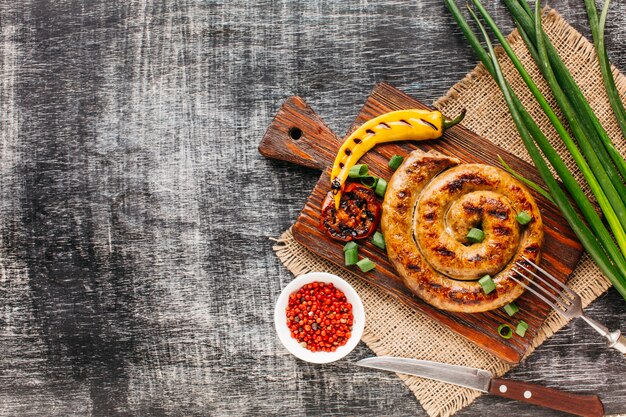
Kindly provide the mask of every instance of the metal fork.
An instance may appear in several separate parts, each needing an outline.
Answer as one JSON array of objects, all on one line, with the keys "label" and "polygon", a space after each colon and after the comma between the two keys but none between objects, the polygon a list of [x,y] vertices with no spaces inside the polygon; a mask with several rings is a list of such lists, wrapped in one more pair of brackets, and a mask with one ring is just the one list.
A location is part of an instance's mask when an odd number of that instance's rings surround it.
[{"label": "metal fork", "polygon": [[[555,310],[559,314],[567,319],[577,318],[579,317],[584,320],[607,340],[608,346],[617,350],[623,354],[626,354],[626,337],[622,336],[620,330],[610,332],[608,328],[583,314],[581,297],[574,291],[538,265],[524,257],[524,262],[518,261],[515,266],[526,272],[526,275],[514,267],[512,270],[522,277],[528,279],[528,283],[516,278],[513,274],[512,279],[537,296]],[[541,282],[556,293],[555,295],[537,282]],[[536,271],[530,270],[524,263],[530,265],[536,269]],[[532,275],[536,279],[531,279],[528,274]]]}]

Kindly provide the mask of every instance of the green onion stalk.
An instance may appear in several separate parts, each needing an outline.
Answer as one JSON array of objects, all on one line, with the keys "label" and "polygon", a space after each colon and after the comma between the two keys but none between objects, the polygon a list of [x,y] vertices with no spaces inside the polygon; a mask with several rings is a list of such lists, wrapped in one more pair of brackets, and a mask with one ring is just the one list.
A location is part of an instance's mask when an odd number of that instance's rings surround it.
[{"label": "green onion stalk", "polygon": [[[529,154],[550,192],[551,197],[559,208],[586,250],[624,298],[626,298],[626,260],[620,251],[592,205],[561,158],[523,106],[521,102],[504,77],[498,61],[486,31],[478,18],[470,8],[471,13],[477,21],[487,45],[487,51],[481,44],[453,0],[444,0],[473,49],[500,87],[514,122]],[[546,159],[559,175],[567,191],[571,195],[587,222],[580,218],[565,192],[551,172]],[[522,18],[530,18],[528,5],[523,6],[517,3]],[[477,0],[474,3],[485,18],[486,12]],[[518,69],[526,81],[527,71],[520,65]],[[535,29],[535,22],[531,21],[533,37],[538,35]],[[588,166],[592,176],[598,167]],[[613,226],[617,225],[614,221],[620,219],[613,219]],[[555,127],[558,131],[562,129]]]},{"label": "green onion stalk", "polygon": [[[622,224],[622,228],[626,229],[626,218],[624,214],[626,207],[626,187],[620,175],[620,163],[613,164],[612,152],[617,155],[618,162],[623,159],[612,145],[611,141],[601,125],[566,67],[540,26],[536,27],[534,20],[526,13],[528,5],[525,1],[517,2],[510,0],[505,0],[505,3],[513,15],[520,34],[524,40],[529,51],[551,89],[560,108],[570,126],[579,146],[592,167],[610,203],[615,209],[617,215]],[[590,182],[590,187],[596,196],[598,195],[594,189],[594,184]],[[595,129],[596,124],[600,130]],[[571,154],[575,159],[577,155]],[[544,44],[544,48],[539,47]],[[607,142],[610,146],[606,147]],[[609,181],[604,180],[608,177]]]},{"label": "green onion stalk", "polygon": [[[517,27],[520,31],[526,43],[531,52],[537,49],[537,39],[542,38],[545,43],[548,55],[548,60],[562,89],[572,105],[578,122],[595,149],[604,166],[614,166],[618,170],[612,169],[607,172],[610,176],[612,183],[626,203],[626,188],[621,177],[626,178],[626,162],[623,157],[616,149],[606,131],[601,124],[561,58],[557,50],[543,31],[541,27],[536,27],[533,14],[525,0],[504,0],[504,4],[509,10]],[[537,58],[536,53],[533,57],[542,72],[546,64]]]},{"label": "green onion stalk", "polygon": [[585,4],[587,11],[591,30],[598,60],[608,98],[614,113],[615,117],[624,137],[626,138],[626,110],[620,98],[611,69],[605,42],[604,35],[610,0],[605,0],[599,20],[594,0],[585,0]]}]

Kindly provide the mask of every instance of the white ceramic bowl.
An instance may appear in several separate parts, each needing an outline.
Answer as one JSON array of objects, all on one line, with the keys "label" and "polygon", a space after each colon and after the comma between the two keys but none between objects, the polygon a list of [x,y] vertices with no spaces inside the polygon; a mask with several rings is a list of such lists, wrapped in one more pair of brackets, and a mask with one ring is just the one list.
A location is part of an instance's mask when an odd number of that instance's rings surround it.
[{"label": "white ceramic bowl", "polygon": [[[314,363],[328,363],[341,359],[354,349],[358,343],[364,330],[365,318],[364,308],[361,299],[351,285],[336,275],[320,272],[312,272],[297,277],[284,288],[277,301],[274,314],[275,327],[280,340],[287,350],[300,359]],[[339,347],[333,352],[313,352],[301,346],[297,340],[293,338],[287,325],[286,309],[288,304],[288,299],[291,294],[298,291],[302,286],[314,282],[331,283],[345,294],[348,302],[352,304],[353,320],[353,325],[350,338],[345,345]]]}]

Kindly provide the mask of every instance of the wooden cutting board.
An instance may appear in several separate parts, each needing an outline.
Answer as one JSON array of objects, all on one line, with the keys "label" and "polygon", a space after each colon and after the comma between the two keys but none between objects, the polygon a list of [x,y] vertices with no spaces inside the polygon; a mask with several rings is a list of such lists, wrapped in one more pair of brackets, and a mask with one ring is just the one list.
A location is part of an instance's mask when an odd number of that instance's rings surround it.
[{"label": "wooden cutting board", "polygon": [[[313,252],[339,266],[357,274],[369,283],[380,288],[421,313],[427,315],[507,362],[518,363],[523,357],[550,309],[528,290],[516,302],[521,310],[511,318],[502,310],[473,314],[451,313],[431,306],[412,294],[404,285],[387,258],[386,253],[367,242],[360,242],[360,255],[370,257],[377,265],[375,270],[365,273],[354,267],[344,268],[343,244],[329,238],[317,228],[322,202],[329,189],[329,173],[337,151],[343,141],[338,138],[300,97],[291,97],[283,105],[268,129],[259,147],[260,153],[267,157],[291,162],[323,171],[293,228],[294,238]],[[500,167],[498,154],[517,172],[540,184],[544,184],[534,167],[460,125],[447,130],[442,139],[420,142],[402,142],[378,145],[361,159],[359,163],[366,163],[373,174],[389,180],[393,172],[387,167],[388,159],[394,154],[405,155],[418,147],[423,150],[433,149],[458,158],[467,163],[483,163]],[[541,211],[545,230],[542,266],[564,282],[579,260],[583,250],[580,244],[555,205],[531,189]],[[367,120],[387,112],[402,109],[428,107],[387,84],[379,84],[374,88],[347,135]],[[515,335],[506,341],[497,334],[497,327],[502,323],[509,323],[514,328],[520,319],[530,324],[524,339]]]}]

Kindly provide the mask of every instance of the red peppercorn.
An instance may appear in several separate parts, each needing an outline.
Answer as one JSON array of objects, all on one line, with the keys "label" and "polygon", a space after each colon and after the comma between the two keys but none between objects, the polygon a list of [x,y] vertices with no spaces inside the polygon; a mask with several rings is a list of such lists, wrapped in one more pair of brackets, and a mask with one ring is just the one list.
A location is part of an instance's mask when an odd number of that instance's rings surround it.
[{"label": "red peppercorn", "polygon": [[296,292],[289,296],[288,305],[286,310],[287,324],[291,332],[291,336],[297,340],[302,346],[314,352],[319,351],[335,351],[338,347],[346,344],[351,335],[353,320],[352,305],[348,303],[344,293],[338,289],[331,283],[315,282],[305,285]]}]

